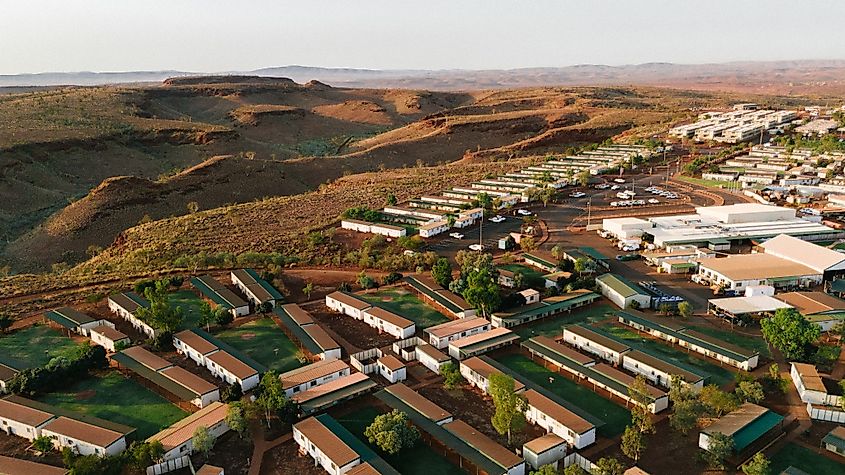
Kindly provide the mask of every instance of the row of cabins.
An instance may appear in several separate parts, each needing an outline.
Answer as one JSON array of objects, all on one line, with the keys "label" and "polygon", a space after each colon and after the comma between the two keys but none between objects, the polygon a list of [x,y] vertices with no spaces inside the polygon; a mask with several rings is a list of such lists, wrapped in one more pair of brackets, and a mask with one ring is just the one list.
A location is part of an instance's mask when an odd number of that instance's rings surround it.
[{"label": "row of cabins", "polygon": [[135,429],[100,419],[75,413],[17,396],[13,395],[0,399],[0,429],[8,435],[13,435],[32,441],[39,437],[45,436],[51,439],[55,448],[60,450],[66,447],[80,455],[112,456],[122,452],[127,446],[127,437],[134,433]]},{"label": "row of cabins", "polygon": [[[634,383],[634,377],[604,363],[598,363],[590,357],[576,351],[548,337],[540,336],[522,342],[522,347],[534,357],[538,357],[561,370],[565,370],[580,379],[584,379],[595,386],[603,389],[629,403],[638,404],[629,394],[630,385]],[[658,413],[668,407],[668,396],[665,392],[648,385],[647,403],[643,406],[653,413]]]},{"label": "row of cabins", "polygon": [[322,360],[341,358],[342,354],[341,346],[321,327],[317,324],[309,313],[296,304],[277,305],[274,311],[283,325],[287,334],[293,338],[308,353]]},{"label": "row of cabins", "polygon": [[285,397],[297,403],[304,414],[308,414],[322,410],[365,393],[375,387],[376,383],[364,374],[360,372],[353,372],[349,365],[341,360],[332,358],[315,362],[305,366],[284,373],[279,376]]},{"label": "row of cabins", "polygon": [[284,298],[281,293],[265,280],[260,277],[253,269],[246,268],[232,271],[230,276],[232,284],[247,297],[247,301],[255,307],[258,307],[264,304],[268,304],[273,307],[284,302]]},{"label": "row of cabins", "polygon": [[197,365],[205,367],[216,377],[221,379],[228,384],[238,384],[245,393],[259,384],[260,373],[264,371],[263,367],[200,329],[188,329],[173,335],[173,344],[177,351],[193,360]]},{"label": "row of cabins", "polygon": [[438,284],[429,276],[425,275],[409,276],[404,279],[417,294],[424,300],[454,318],[465,318],[477,316],[477,311],[461,297]]},{"label": "row of cabins", "polygon": [[377,373],[391,383],[403,381],[407,378],[407,367],[397,356],[388,353],[378,348],[373,348],[350,355],[350,361],[353,366],[361,372],[367,375]]},{"label": "row of cabins", "polygon": [[350,293],[342,291],[336,291],[326,296],[325,301],[328,308],[360,320],[381,332],[385,332],[397,338],[402,339],[413,336],[416,330],[415,323],[388,310],[376,306]]},{"label": "row of cabins", "polygon": [[0,455],[0,474],[9,475],[68,475],[69,469],[44,464],[28,460],[4,456]]},{"label": "row of cabins", "polygon": [[693,351],[739,369],[750,371],[757,367],[759,360],[759,352],[739,347],[721,340],[687,328],[682,324],[668,320],[659,322],[646,317],[644,315],[627,312],[618,312],[618,318],[619,322],[663,340],[676,344],[691,351]]},{"label": "row of cabins", "polygon": [[496,312],[491,315],[491,322],[494,327],[510,328],[541,319],[552,317],[593,303],[600,298],[598,294],[585,289],[580,289],[561,295],[547,298],[540,301],[523,306],[509,312]]},{"label": "row of cabins", "polygon": [[[815,367],[809,364],[793,362],[790,369],[790,376],[797,390],[802,402],[807,404],[806,408],[809,416],[813,419],[844,424],[845,420],[845,412],[842,408],[842,400],[844,396],[831,394]],[[831,386],[835,384],[831,380]]]},{"label": "row of cabins", "polygon": [[205,427],[212,439],[216,439],[228,432],[230,428],[226,421],[229,405],[218,401],[212,403],[200,410],[180,420],[145,440],[148,442],[159,441],[164,449],[162,460],[166,461],[173,460],[192,453],[194,449],[194,435],[199,427]]},{"label": "row of cabins", "polygon": [[139,332],[150,338],[155,338],[158,334],[157,330],[140,318],[137,314],[139,309],[144,308],[149,308],[149,302],[144,298],[132,291],[116,294],[108,296],[108,304],[109,310],[129,323]]},{"label": "row of cabins", "polygon": [[115,325],[110,321],[103,319],[97,319],[69,307],[62,307],[45,313],[45,317],[54,324],[67,331],[89,337],[95,344],[100,345],[110,352],[114,352],[119,348],[130,344],[131,340],[127,335],[115,329]]},{"label": "row of cabins", "polygon": [[[565,440],[568,444],[577,449],[582,449],[594,443],[596,436],[596,425],[552,399],[553,395],[541,393],[542,388],[528,388],[526,384],[516,379],[518,375],[514,375],[515,392],[524,395],[528,403],[526,417],[529,422],[537,425]],[[490,375],[497,373],[507,374],[506,369],[495,366],[493,361],[486,357],[474,357],[460,362],[460,371],[462,375],[471,385],[480,389],[484,394],[489,394],[489,383]]]},{"label": "row of cabins", "polygon": [[113,355],[110,358],[120,366],[130,370],[139,376],[154,384],[179,400],[189,402],[198,408],[202,408],[220,400],[220,392],[218,387],[195,374],[190,372],[139,346],[133,346]]},{"label": "row of cabins", "polygon": [[525,460],[443,409],[403,384],[390,385],[375,396],[389,407],[406,413],[412,422],[421,432],[429,445],[439,451],[446,452],[459,459],[459,465],[470,473],[493,475],[526,475]]},{"label": "row of cabins", "polygon": [[194,277],[191,280],[192,285],[201,293],[206,300],[216,307],[222,307],[232,314],[235,318],[250,314],[250,309],[248,303],[210,275]]}]

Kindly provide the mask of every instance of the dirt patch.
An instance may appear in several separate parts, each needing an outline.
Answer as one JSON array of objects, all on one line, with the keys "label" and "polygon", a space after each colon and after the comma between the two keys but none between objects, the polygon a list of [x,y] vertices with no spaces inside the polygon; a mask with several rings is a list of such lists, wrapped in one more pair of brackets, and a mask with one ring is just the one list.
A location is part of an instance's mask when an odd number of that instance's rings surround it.
[{"label": "dirt patch", "polygon": [[375,329],[363,322],[352,317],[332,311],[322,302],[315,302],[303,307],[322,325],[329,328],[351,344],[359,348],[364,349],[387,346],[396,341],[396,338],[386,333],[380,333]]},{"label": "dirt patch", "polygon": [[4,431],[0,431],[0,454],[11,457],[28,460],[44,464],[53,465],[59,467],[64,467],[60,452],[56,451],[48,453],[42,456],[38,456],[26,449],[32,444],[27,440],[21,437],[7,435]]},{"label": "dirt patch", "polygon": [[[495,410],[492,400],[479,392],[465,387],[450,391],[438,386],[428,386],[418,390],[421,394],[453,414],[456,419],[460,419],[507,448],[507,436],[498,434],[492,425],[491,420]],[[545,434],[545,430],[535,425],[527,424],[524,431],[513,432],[511,448],[521,447],[526,442]]]},{"label": "dirt patch", "polygon": [[253,451],[253,443],[249,435],[241,439],[236,432],[231,431],[219,438],[216,442],[212,451],[206,460],[202,455],[196,454],[192,457],[192,462],[195,467],[200,467],[204,462],[215,466],[224,467],[226,475],[245,475],[249,472],[249,468],[251,463],[250,457]]},{"label": "dirt patch", "polygon": [[298,446],[292,439],[266,452],[263,458],[260,473],[262,475],[287,475],[291,474],[304,475],[321,475],[326,472],[321,467],[315,467],[314,460],[309,456],[299,454]]},{"label": "dirt patch", "polygon": [[80,401],[92,399],[96,394],[96,391],[92,390],[85,390],[87,391],[83,391],[76,393],[75,398],[75,399]]}]

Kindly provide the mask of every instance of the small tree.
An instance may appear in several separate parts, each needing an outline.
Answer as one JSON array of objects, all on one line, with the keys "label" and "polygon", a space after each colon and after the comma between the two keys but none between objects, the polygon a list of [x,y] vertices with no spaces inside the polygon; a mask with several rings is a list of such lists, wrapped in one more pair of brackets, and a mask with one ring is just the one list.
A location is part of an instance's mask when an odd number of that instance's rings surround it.
[{"label": "small tree", "polygon": [[144,470],[149,466],[159,462],[162,458],[165,452],[162,444],[159,440],[154,440],[150,442],[133,443],[130,449],[131,464],[136,468],[140,470]]},{"label": "small tree", "polygon": [[378,415],[372,423],[365,430],[364,434],[370,443],[374,443],[381,449],[387,453],[392,455],[398,453],[404,448],[414,446],[420,437],[419,432],[417,428],[409,424],[409,419],[407,414],[394,408],[390,413]]},{"label": "small tree", "polygon": [[515,392],[515,382],[513,377],[500,373],[494,373],[489,376],[488,389],[492,397],[495,408],[495,412],[491,420],[492,423],[497,432],[501,435],[507,434],[508,444],[511,444],[512,431],[520,431],[526,426],[525,412],[527,408],[527,402],[525,397]]},{"label": "small tree", "polygon": [[550,465],[543,465],[536,470],[530,471],[529,475],[557,475],[557,470],[554,466]]},{"label": "small tree", "polygon": [[597,475],[623,475],[625,468],[623,464],[613,457],[601,457],[596,463],[596,470],[594,473]]},{"label": "small tree", "polygon": [[678,304],[678,313],[684,318],[688,318],[692,316],[693,312],[693,307],[689,302],[683,301]]},{"label": "small tree", "polygon": [[673,412],[669,417],[670,426],[674,429],[685,435],[696,426],[701,412],[699,403],[693,399],[684,400],[674,403]]},{"label": "small tree", "polygon": [[734,395],[721,390],[718,386],[712,384],[704,387],[699,394],[699,399],[706,408],[708,413],[715,417],[720,417],[725,414],[737,409],[739,405]]},{"label": "small tree", "polygon": [[579,466],[575,464],[572,464],[564,469],[563,474],[564,475],[588,475],[588,472],[587,472]]},{"label": "small tree", "polygon": [[635,426],[627,426],[623,434],[621,440],[621,449],[624,455],[632,459],[636,462],[638,461],[643,451],[646,447],[646,443],[642,434]]},{"label": "small tree", "polygon": [[537,248],[536,242],[532,236],[525,236],[520,239],[519,243],[521,250],[527,252],[531,252]]},{"label": "small tree", "polygon": [[221,394],[221,398],[223,402],[230,403],[240,400],[243,396],[243,392],[240,384],[236,382],[227,385],[222,389]]},{"label": "small tree", "polygon": [[794,308],[783,308],[776,310],[774,317],[762,319],[760,323],[763,336],[773,346],[782,352],[787,360],[805,360],[807,356],[806,351],[809,345],[817,340],[820,335],[820,327],[808,321]]},{"label": "small tree", "polygon": [[215,440],[210,433],[206,426],[198,426],[193,434],[192,441],[193,451],[201,453],[207,460],[209,453],[213,447]]},{"label": "small tree", "polygon": [[525,284],[525,276],[523,272],[521,271],[516,271],[518,272],[514,272],[513,283],[514,281],[514,287],[517,289],[522,289]]},{"label": "small tree", "polygon": [[168,279],[163,279],[155,282],[154,287],[148,287],[144,290],[144,294],[149,303],[149,307],[140,307],[137,311],[138,317],[154,328],[162,331],[168,333],[175,331],[181,325],[183,318],[182,307],[172,305],[169,298],[169,287],[170,283]]},{"label": "small tree", "polygon": [[738,399],[743,402],[749,402],[758,403],[766,397],[762,386],[760,383],[751,381],[740,381],[735,389],[735,393]]},{"label": "small tree", "polygon": [[492,312],[496,310],[500,304],[501,300],[499,292],[499,288],[489,270],[485,267],[471,273],[467,278],[467,286],[463,293],[463,296],[469,304],[476,308],[481,310],[482,316],[486,317]]},{"label": "small tree", "polygon": [[0,333],[4,334],[7,333],[9,328],[10,328],[14,321],[9,315],[0,312]]},{"label": "small tree", "polygon": [[269,429],[271,426],[271,420],[274,414],[284,409],[287,403],[281,381],[275,371],[270,370],[263,375],[260,382],[260,394],[255,401],[256,406],[261,410]]},{"label": "small tree", "polygon": [[237,401],[229,404],[227,414],[225,418],[226,424],[234,431],[238,433],[239,437],[243,439],[248,427],[246,412],[241,402]]},{"label": "small tree", "polygon": [[726,460],[731,454],[733,450],[733,440],[728,436],[717,432],[709,436],[709,444],[707,449],[704,453],[704,458],[710,468],[717,469],[724,469]]},{"label": "small tree", "polygon": [[741,466],[742,472],[746,475],[770,475],[770,462],[761,451],[753,456],[751,460]]},{"label": "small tree", "polygon": [[370,289],[376,287],[376,281],[362,270],[360,274],[358,275],[357,282],[360,287],[364,289]]},{"label": "small tree", "polygon": [[586,257],[581,257],[575,260],[574,266],[575,270],[579,273],[579,278],[584,273],[591,273],[595,272],[596,268],[595,261]]},{"label": "small tree", "polygon": [[208,301],[202,301],[199,306],[199,324],[206,327],[206,331],[210,331],[210,324],[216,321],[216,315],[213,308],[211,306]]},{"label": "small tree", "polygon": [[440,368],[440,374],[444,376],[444,387],[450,390],[454,389],[463,382],[463,378],[457,365],[450,361],[444,364]]},{"label": "small tree", "polygon": [[219,306],[214,309],[215,319],[215,323],[221,326],[225,326],[228,325],[234,321],[234,315],[226,307]]},{"label": "small tree", "polygon": [[655,427],[649,411],[647,408],[651,400],[648,385],[643,375],[638,375],[629,387],[628,392],[631,399],[634,403],[631,408],[632,423],[640,433],[655,433]]},{"label": "small tree", "polygon": [[450,261],[446,258],[441,257],[437,259],[432,267],[431,274],[433,280],[438,284],[447,289],[452,280],[452,267]]},{"label": "small tree", "polygon": [[308,282],[302,287],[302,292],[306,299],[310,299],[310,297],[314,289],[314,285],[313,282]]},{"label": "small tree", "polygon": [[54,449],[53,442],[51,438],[47,436],[40,436],[33,439],[32,444],[33,448],[37,451],[44,455],[45,455]]}]

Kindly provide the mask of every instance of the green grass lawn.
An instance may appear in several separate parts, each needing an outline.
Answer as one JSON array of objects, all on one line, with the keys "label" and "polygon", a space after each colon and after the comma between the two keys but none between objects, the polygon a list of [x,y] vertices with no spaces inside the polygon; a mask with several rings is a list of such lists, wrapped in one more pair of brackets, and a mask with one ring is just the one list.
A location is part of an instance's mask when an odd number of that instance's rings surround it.
[{"label": "green grass lawn", "polygon": [[517,327],[512,330],[520,336],[525,339],[540,335],[553,337],[562,335],[562,327],[577,323],[596,322],[604,319],[607,312],[613,312],[615,309],[608,305],[603,304],[599,304],[575,310],[571,315],[563,314],[544,319],[533,325],[525,325]]},{"label": "green grass lawn", "polygon": [[[508,354],[497,358],[497,360],[512,370],[554,393],[558,396],[606,423],[596,430],[599,435],[611,438],[621,434],[630,422],[631,418],[630,412],[624,407],[597,394],[588,388],[571,380],[565,375],[556,373],[551,371],[520,354]],[[549,377],[554,377],[554,382],[549,384]]]},{"label": "green grass lawn", "polygon": [[543,277],[547,273],[534,267],[515,263],[513,264],[501,264],[496,267],[505,269],[515,273],[518,272],[522,272],[524,276],[524,284],[529,287],[544,288],[545,284],[545,280]]},{"label": "green grass lawn", "polygon": [[778,474],[790,466],[793,466],[813,475],[837,475],[845,473],[845,464],[837,462],[822,456],[809,449],[794,443],[788,443],[778,452],[771,458],[770,473],[774,474]]},{"label": "green grass lawn", "polygon": [[216,337],[235,348],[269,369],[282,373],[299,367],[303,365],[296,357],[298,348],[270,318],[260,318],[260,319],[217,333]]},{"label": "green grass lawn", "polygon": [[686,182],[696,184],[702,186],[717,188],[723,188],[727,186],[730,182],[715,180],[709,180],[698,178],[688,177],[684,176],[680,176],[679,179]]},{"label": "green grass lawn", "polygon": [[369,293],[360,295],[364,300],[404,317],[414,322],[418,328],[426,328],[449,321],[450,319],[430,306],[425,303],[411,292],[403,289],[389,289],[380,291],[373,293]]},{"label": "green grass lawn", "polygon": [[338,422],[363,442],[368,445],[390,465],[404,475],[432,475],[437,474],[452,475],[466,474],[463,470],[448,461],[442,456],[420,441],[412,448],[403,450],[397,455],[388,455],[374,445],[369,443],[364,435],[364,431],[381,412],[373,407],[367,407],[337,419]]},{"label": "green grass lawn", "polygon": [[706,378],[705,383],[721,386],[734,381],[734,372],[730,369],[708,361],[702,358],[696,357],[697,353],[685,351],[676,346],[646,338],[630,329],[611,325],[595,326],[595,328],[608,334],[636,349],[644,351],[702,376]]},{"label": "green grass lawn", "polygon": [[170,302],[174,305],[182,308],[184,317],[182,327],[184,329],[194,328],[200,326],[200,307],[204,300],[191,290],[182,290],[170,294]]},{"label": "green grass lawn", "polygon": [[187,416],[186,412],[157,394],[118,372],[113,371],[101,376],[93,376],[80,381],[64,391],[51,393],[41,398],[43,402],[73,411],[93,416],[117,423],[137,428],[137,439],[143,440]]},{"label": "green grass lawn", "polygon": [[727,330],[722,330],[707,326],[693,326],[691,329],[710,336],[720,339],[737,346],[750,350],[758,351],[761,357],[770,358],[771,356],[770,351],[764,339],[759,337],[749,336],[731,332]]},{"label": "green grass lawn", "polygon": [[45,325],[35,325],[0,336],[0,353],[22,363],[28,367],[37,367],[45,365],[53,358],[59,356],[66,356],[72,354],[78,346],[72,339],[65,336],[57,330]]}]

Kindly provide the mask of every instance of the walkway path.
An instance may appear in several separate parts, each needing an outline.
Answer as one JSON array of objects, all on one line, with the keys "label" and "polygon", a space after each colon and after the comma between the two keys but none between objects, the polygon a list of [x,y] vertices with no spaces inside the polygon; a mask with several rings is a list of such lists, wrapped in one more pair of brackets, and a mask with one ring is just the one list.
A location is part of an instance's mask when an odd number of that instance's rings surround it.
[{"label": "walkway path", "polygon": [[268,451],[288,441],[292,440],[293,436],[292,432],[288,432],[277,438],[269,441],[264,440],[263,433],[263,428],[259,425],[252,426],[251,435],[254,442],[254,448],[251,459],[248,475],[259,475],[261,470],[264,454]]}]

